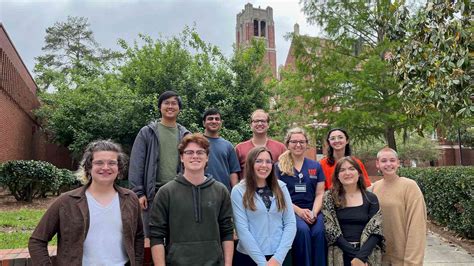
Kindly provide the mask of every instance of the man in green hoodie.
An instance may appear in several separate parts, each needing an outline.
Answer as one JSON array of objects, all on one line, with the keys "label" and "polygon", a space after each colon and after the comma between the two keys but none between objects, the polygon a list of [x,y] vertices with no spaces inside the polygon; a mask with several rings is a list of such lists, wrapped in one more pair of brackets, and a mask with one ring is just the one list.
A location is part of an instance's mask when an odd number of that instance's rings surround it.
[{"label": "man in green hoodie", "polygon": [[205,168],[208,161],[209,142],[202,134],[192,134],[184,137],[178,147],[181,162],[184,168],[183,173],[177,175],[175,179],[162,186],[154,199],[150,220],[150,238],[153,261],[157,265],[231,265],[233,254],[233,233],[232,210],[229,192],[225,186],[211,177],[205,177]]}]

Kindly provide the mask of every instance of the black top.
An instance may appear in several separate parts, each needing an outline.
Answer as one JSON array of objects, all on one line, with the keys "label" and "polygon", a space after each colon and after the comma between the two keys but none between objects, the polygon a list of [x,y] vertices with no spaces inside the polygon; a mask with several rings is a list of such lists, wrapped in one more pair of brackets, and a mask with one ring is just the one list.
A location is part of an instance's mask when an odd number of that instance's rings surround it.
[{"label": "black top", "polygon": [[270,209],[271,205],[271,198],[273,195],[273,194],[271,190],[268,186],[266,186],[262,188],[257,188],[257,193],[262,199],[267,209],[267,211]]},{"label": "black top", "polygon": [[363,194],[363,204],[359,206],[342,208],[336,209],[336,213],[341,229],[343,235],[337,239],[337,244],[343,251],[345,253],[351,257],[355,257],[360,259],[366,263],[367,258],[380,240],[378,236],[372,234],[362,247],[355,247],[348,242],[360,242],[361,234],[369,220],[376,214],[379,209],[379,205],[377,197],[373,193],[366,191],[367,198]]}]

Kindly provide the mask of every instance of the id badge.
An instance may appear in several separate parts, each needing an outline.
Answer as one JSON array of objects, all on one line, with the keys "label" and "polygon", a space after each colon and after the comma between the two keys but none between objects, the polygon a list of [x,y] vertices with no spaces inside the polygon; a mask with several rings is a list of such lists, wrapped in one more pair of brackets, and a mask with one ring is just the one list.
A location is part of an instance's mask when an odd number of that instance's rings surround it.
[{"label": "id badge", "polygon": [[300,193],[305,193],[306,191],[306,184],[296,184],[295,187],[295,192]]}]

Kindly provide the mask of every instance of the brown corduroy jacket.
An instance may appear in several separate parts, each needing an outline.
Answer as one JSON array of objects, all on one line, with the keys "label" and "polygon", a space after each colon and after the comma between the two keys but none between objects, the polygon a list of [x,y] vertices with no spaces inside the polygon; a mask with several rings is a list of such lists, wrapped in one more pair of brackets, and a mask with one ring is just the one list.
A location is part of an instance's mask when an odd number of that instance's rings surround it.
[{"label": "brown corduroy jacket", "polygon": [[[83,245],[89,229],[89,211],[85,193],[87,185],[81,187],[63,194],[50,206],[40,221],[29,240],[28,246],[33,265],[52,265],[47,248],[48,242],[57,234],[58,241],[56,263],[59,265],[82,265],[83,251]],[[131,265],[142,265],[144,249],[144,239],[141,214],[141,210],[139,205],[137,196],[132,191],[116,186],[114,186],[119,195],[120,208],[123,227],[123,236],[124,246]]]}]

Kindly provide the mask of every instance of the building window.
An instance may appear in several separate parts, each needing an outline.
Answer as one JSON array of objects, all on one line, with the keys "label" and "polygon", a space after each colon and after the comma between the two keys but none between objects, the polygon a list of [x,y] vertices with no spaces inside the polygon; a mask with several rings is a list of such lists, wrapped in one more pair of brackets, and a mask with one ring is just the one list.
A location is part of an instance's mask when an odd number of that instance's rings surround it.
[{"label": "building window", "polygon": [[259,36],[259,24],[258,20],[254,20],[254,36]]},{"label": "building window", "polygon": [[265,21],[261,21],[260,24],[260,35],[261,37],[265,37],[266,35],[266,23]]}]

